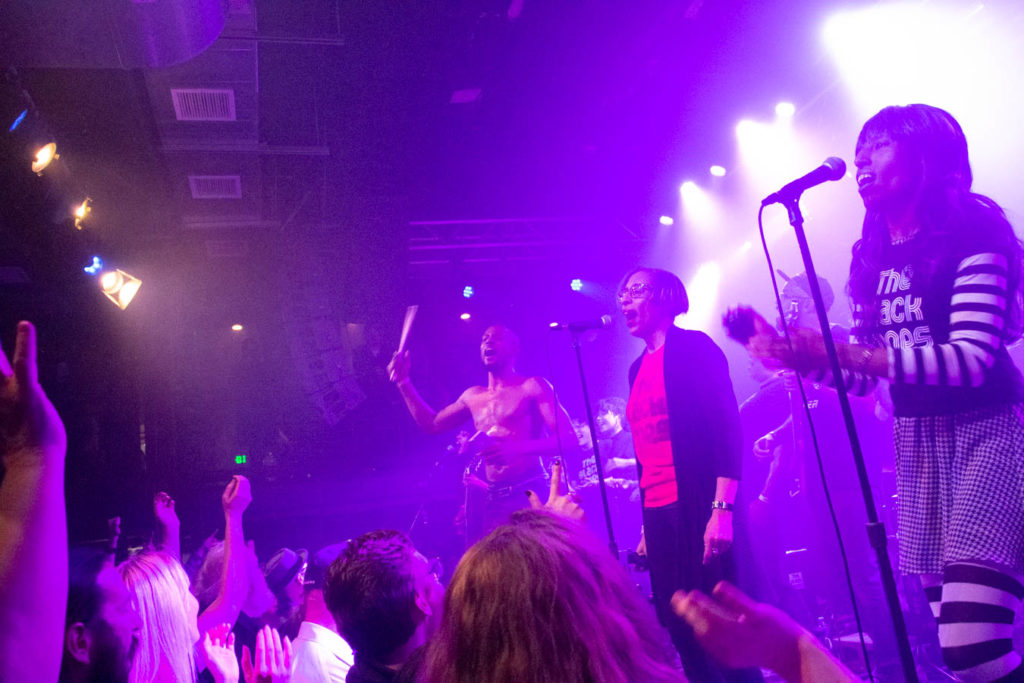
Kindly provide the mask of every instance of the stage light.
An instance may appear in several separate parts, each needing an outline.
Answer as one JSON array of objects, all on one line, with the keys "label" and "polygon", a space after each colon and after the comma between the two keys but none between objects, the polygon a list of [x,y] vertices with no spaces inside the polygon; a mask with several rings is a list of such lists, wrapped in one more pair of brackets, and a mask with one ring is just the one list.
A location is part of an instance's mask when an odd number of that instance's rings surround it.
[{"label": "stage light", "polygon": [[471,319],[471,315],[468,313],[463,313],[460,315],[460,319],[464,321],[467,321]]},{"label": "stage light", "polygon": [[[872,114],[884,106],[923,101],[952,111],[962,122],[972,114],[989,121],[1001,114],[996,109],[1016,112],[1019,95],[1005,85],[1016,73],[1012,64],[1019,63],[1023,53],[1015,26],[1015,16],[1002,13],[996,3],[879,3],[835,14],[826,21],[821,35],[863,115]],[[872,48],[864,49],[864,37],[869,35]]]},{"label": "stage light", "polygon": [[240,332],[244,330],[244,326],[242,324],[236,323],[232,325],[231,326],[231,330],[235,332]]},{"label": "stage light", "polygon": [[680,191],[682,202],[682,211],[689,224],[698,227],[708,227],[715,217],[717,213],[715,204],[709,194],[692,181],[687,181],[682,184]]},{"label": "stage light", "polygon": [[726,174],[726,169],[722,166],[718,165],[714,165],[710,167],[709,171],[712,176],[719,177],[724,177]]},{"label": "stage light", "polygon": [[74,225],[76,229],[80,230],[82,229],[82,225],[85,219],[91,211],[91,198],[86,198],[82,203],[75,208],[73,212],[74,218]]},{"label": "stage light", "polygon": [[580,292],[583,288],[583,283],[581,279],[576,278],[571,281],[570,286],[573,292]]},{"label": "stage light", "polygon": [[659,219],[659,223],[664,226],[672,226],[674,223],[674,219],[669,216],[661,216]]},{"label": "stage light", "polygon": [[775,110],[776,116],[781,119],[790,119],[796,114],[796,107],[792,103],[786,102],[781,102],[776,105]]},{"label": "stage light", "polygon": [[36,152],[31,168],[34,173],[40,174],[59,156],[56,151],[57,147],[55,142],[51,142],[44,145]]},{"label": "stage light", "polygon": [[[685,315],[686,327],[711,333],[717,322],[717,302],[721,277],[721,267],[717,262],[711,261],[700,265],[694,275],[686,286],[690,303],[690,309]],[[676,321],[683,320],[681,315]]]},{"label": "stage light", "polygon": [[9,132],[14,132],[23,122],[27,116],[29,110],[25,109],[16,117],[12,123],[9,128]]},{"label": "stage light", "polygon": [[100,273],[103,269],[103,263],[100,257],[93,255],[91,265],[83,268],[84,272],[90,275],[94,276]]},{"label": "stage light", "polygon": [[104,294],[116,305],[124,311],[138,293],[142,283],[139,279],[119,269],[104,272],[100,277],[100,287]]},{"label": "stage light", "polygon": [[464,298],[468,299],[475,295],[473,286],[465,286],[462,293]]}]

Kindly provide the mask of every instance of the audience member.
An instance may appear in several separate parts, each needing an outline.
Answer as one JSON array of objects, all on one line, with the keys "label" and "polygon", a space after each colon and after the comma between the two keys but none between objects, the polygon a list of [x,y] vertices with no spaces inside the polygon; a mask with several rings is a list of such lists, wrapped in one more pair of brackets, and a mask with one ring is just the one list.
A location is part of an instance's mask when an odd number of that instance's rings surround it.
[{"label": "audience member", "polygon": [[210,673],[215,683],[237,683],[239,679],[239,663],[235,654],[235,637],[231,630],[231,624],[221,624],[205,633],[200,643],[200,648]]},{"label": "audience member", "polygon": [[[93,548],[76,548],[70,551],[68,596],[66,610],[63,652],[59,680],[63,683],[76,683],[80,681],[105,681],[111,683],[127,683],[132,666],[142,622],[132,606],[130,594],[104,551]],[[33,675],[20,678],[0,676],[1,680],[49,680]],[[28,653],[18,653],[10,656],[33,663]]]},{"label": "audience member", "polygon": [[344,548],[344,543],[324,547],[312,556],[305,573],[305,592],[303,602],[303,618],[296,638],[293,642],[293,653],[291,673],[293,683],[345,683],[346,676],[353,663],[353,654],[349,645],[340,635],[335,619],[327,608],[324,596],[324,584],[327,571],[333,561],[339,557]]},{"label": "audience member", "polygon": [[860,680],[828,652],[816,637],[779,609],[753,600],[733,585],[723,581],[716,585],[711,598],[696,590],[689,593],[678,591],[672,601],[674,611],[689,624],[702,647],[725,666],[732,668],[758,667],[771,669],[789,683],[842,683]]},{"label": "audience member", "polygon": [[63,609],[67,603],[68,570],[67,532],[64,493],[64,464],[66,449],[66,434],[60,418],[38,382],[35,328],[26,321],[18,324],[14,353],[10,360],[0,349],[0,460],[4,469],[0,486],[0,621],[5,631],[0,641],[0,681],[55,680],[60,669]]},{"label": "audience member", "polygon": [[305,567],[307,563],[308,553],[305,549],[293,550],[286,547],[278,550],[267,562],[264,568],[265,583],[273,593],[275,599],[273,614],[267,615],[266,622],[291,639],[296,636],[301,618],[300,610],[304,591],[303,584]]},{"label": "audience member", "polygon": [[194,650],[201,635],[223,623],[232,624],[237,618],[247,591],[246,554],[241,518],[252,497],[246,477],[235,476],[225,489],[222,499],[226,520],[224,576],[218,597],[200,615],[198,602],[189,591],[188,578],[177,559],[162,551],[144,552],[129,559],[118,569],[131,594],[134,604],[143,621],[139,649],[131,679],[135,681],[171,680],[176,681],[194,681],[196,677]]},{"label": "audience member", "polygon": [[194,650],[200,638],[198,626],[199,603],[189,591],[187,575],[176,559],[163,551],[146,551],[131,557],[119,567],[122,578],[132,596],[134,605],[142,620],[139,645],[130,679],[132,682],[173,681],[183,682],[196,680],[196,665]]},{"label": "audience member", "polygon": [[444,590],[436,573],[431,573],[431,563],[418,552],[405,534],[391,530],[378,530],[363,535],[353,541],[328,569],[325,585],[326,605],[335,619],[341,634],[355,650],[355,661],[347,676],[347,683],[382,683],[414,680],[421,657],[421,649],[436,630],[439,621]]},{"label": "audience member", "polygon": [[511,520],[471,547],[458,566],[446,596],[441,630],[428,649],[423,680],[432,682],[569,681],[682,681],[684,676],[669,665],[655,614],[605,547],[578,522],[548,510],[516,511]]}]

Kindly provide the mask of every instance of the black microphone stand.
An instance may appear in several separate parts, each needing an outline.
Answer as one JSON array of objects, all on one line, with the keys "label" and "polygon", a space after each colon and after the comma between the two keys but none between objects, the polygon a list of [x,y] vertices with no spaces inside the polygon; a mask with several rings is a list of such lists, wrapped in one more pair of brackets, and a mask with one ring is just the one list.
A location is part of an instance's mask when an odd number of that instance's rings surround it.
[{"label": "black microphone stand", "polygon": [[852,412],[834,340],[829,332],[830,326],[813,262],[803,227],[803,218],[799,206],[799,195],[784,200],[799,247],[821,330],[849,440],[868,520],[866,526],[869,542],[875,552],[883,588],[895,635],[905,680],[912,683],[917,683],[918,678],[887,548],[887,539],[884,523],[879,520],[873,497],[862,450]]},{"label": "black microphone stand", "polygon": [[609,541],[609,549],[614,557],[618,560],[619,554],[618,547],[614,535],[601,455],[590,401],[581,352],[580,331],[569,328],[572,346],[574,350],[579,371],[582,391],[589,428],[591,432],[595,459],[602,501],[603,510]]}]

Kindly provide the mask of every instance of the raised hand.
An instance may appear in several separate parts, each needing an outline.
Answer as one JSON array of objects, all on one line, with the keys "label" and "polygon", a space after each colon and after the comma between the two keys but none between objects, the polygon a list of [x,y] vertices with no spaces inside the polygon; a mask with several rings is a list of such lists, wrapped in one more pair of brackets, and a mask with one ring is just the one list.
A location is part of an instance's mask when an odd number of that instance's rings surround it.
[{"label": "raised hand", "polygon": [[235,637],[231,630],[231,624],[225,623],[213,628],[206,632],[200,642],[200,647],[210,671],[216,683],[237,683],[239,679],[239,666],[234,651]]},{"label": "raised hand", "polygon": [[533,509],[544,509],[568,518],[581,521],[585,519],[585,512],[578,502],[579,497],[574,491],[564,495],[560,494],[561,486],[562,465],[560,459],[556,459],[552,466],[550,487],[548,500],[545,504],[541,503],[536,493],[532,491],[527,491],[527,496]]},{"label": "raised hand", "polygon": [[52,463],[63,459],[66,449],[66,435],[64,426],[54,407],[39,385],[36,346],[36,331],[31,323],[23,321],[18,325],[14,353],[10,362],[4,353],[0,350],[0,448],[6,468],[25,460]]},{"label": "raised hand", "polygon": [[222,496],[222,503],[225,513],[230,513],[241,514],[248,506],[252,500],[251,487],[247,478],[241,475],[235,475],[228,484]]},{"label": "raised hand", "polygon": [[243,646],[242,662],[245,683],[286,683],[290,678],[292,652],[290,640],[286,637],[282,640],[277,630],[265,625],[257,634],[256,647],[256,657],[254,662],[247,646]]},{"label": "raised hand", "polygon": [[160,525],[166,528],[176,529],[180,527],[180,522],[175,509],[175,501],[165,492],[159,492],[154,497],[153,505],[155,518]]},{"label": "raised hand", "polygon": [[410,352],[406,350],[402,352],[396,351],[393,356],[386,369],[388,373],[389,378],[393,383],[398,384],[408,380],[411,367]]}]

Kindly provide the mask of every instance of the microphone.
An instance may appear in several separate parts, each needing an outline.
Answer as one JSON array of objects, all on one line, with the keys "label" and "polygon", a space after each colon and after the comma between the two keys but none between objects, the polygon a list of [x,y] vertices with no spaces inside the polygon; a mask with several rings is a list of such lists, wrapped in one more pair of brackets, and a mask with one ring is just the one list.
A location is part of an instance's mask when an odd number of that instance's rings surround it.
[{"label": "microphone", "polygon": [[798,179],[789,183],[776,192],[763,199],[761,205],[766,206],[776,203],[785,203],[790,200],[799,198],[803,191],[828,181],[833,181],[841,179],[846,171],[846,163],[839,157],[828,157],[823,164],[814,170]]},{"label": "microphone", "polygon": [[574,321],[562,323],[553,321],[550,325],[550,329],[555,330],[568,330],[572,332],[580,332],[593,329],[602,329],[611,325],[612,319],[610,315],[605,314],[599,318],[579,321]]}]

